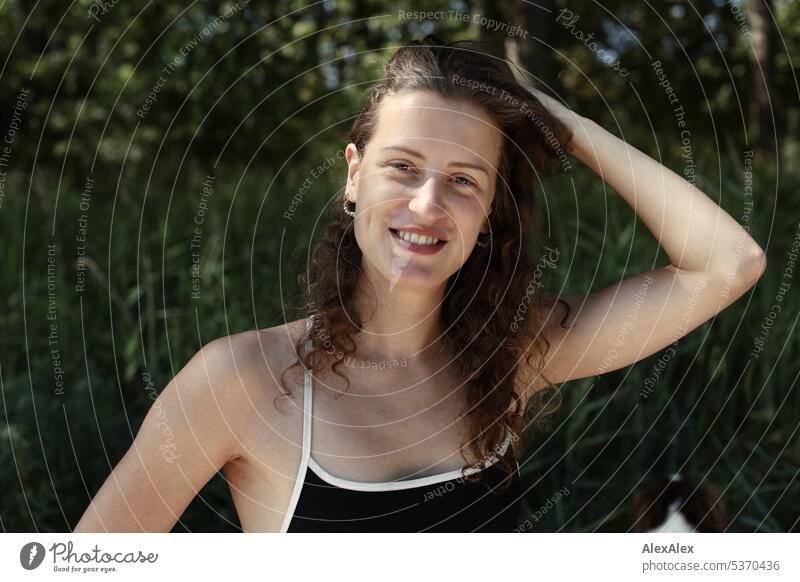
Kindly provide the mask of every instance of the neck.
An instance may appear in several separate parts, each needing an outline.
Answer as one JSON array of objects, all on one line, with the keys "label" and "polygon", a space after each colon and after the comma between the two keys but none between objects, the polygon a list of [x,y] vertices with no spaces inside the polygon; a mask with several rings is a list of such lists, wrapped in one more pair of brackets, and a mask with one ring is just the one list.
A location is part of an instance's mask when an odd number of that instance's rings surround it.
[{"label": "neck", "polygon": [[357,351],[363,359],[372,361],[400,359],[422,362],[437,355],[442,346],[441,305],[446,285],[425,288],[396,285],[378,274],[368,273],[368,268],[362,268],[362,276],[355,290],[355,304],[362,321],[361,332],[355,336]]}]

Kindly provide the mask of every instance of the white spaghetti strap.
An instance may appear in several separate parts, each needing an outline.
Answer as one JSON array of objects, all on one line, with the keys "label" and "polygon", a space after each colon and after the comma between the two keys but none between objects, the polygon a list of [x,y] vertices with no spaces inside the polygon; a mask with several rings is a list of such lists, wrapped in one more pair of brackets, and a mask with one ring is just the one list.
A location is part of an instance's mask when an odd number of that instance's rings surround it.
[{"label": "white spaghetti strap", "polygon": [[[303,417],[302,450],[301,459],[288,508],[281,526],[280,533],[285,533],[287,532],[297,504],[305,479],[310,457],[311,447],[312,406],[313,378],[310,369],[305,369],[304,376]],[[307,319],[307,324],[306,331],[310,332],[313,320],[313,315]],[[310,338],[305,345],[307,352],[312,346]]]},{"label": "white spaghetti strap", "polygon": [[[312,409],[313,399],[313,378],[311,370],[306,369],[304,375],[304,413],[303,436],[303,454],[306,459],[310,456],[311,442]],[[310,333],[313,321],[313,314],[307,319],[307,333]],[[312,348],[312,342],[310,338],[306,341],[305,348],[307,353]]]}]

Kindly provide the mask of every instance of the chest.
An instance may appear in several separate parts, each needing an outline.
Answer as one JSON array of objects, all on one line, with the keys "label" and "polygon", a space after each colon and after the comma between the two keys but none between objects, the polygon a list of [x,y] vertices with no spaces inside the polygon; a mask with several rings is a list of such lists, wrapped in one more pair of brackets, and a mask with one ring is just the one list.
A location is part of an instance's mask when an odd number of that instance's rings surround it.
[{"label": "chest", "polygon": [[[465,413],[465,388],[450,378],[427,374],[377,373],[346,370],[350,386],[339,377],[326,372],[315,374],[313,380],[310,432],[311,457],[328,473],[349,481],[377,483],[433,476],[459,469],[476,461],[462,446],[471,428]],[[293,404],[280,406],[284,413],[280,415],[254,415],[253,426],[248,432],[247,455],[227,464],[223,469],[244,531],[278,531],[291,501],[302,462],[303,415],[304,397],[301,389]]]},{"label": "chest", "polygon": [[314,379],[312,434],[313,458],[330,473],[354,481],[380,482],[434,475],[463,467],[470,461],[462,452],[462,445],[469,436],[470,424],[466,412],[466,388],[450,377],[430,374],[349,374],[350,387],[328,376]]}]

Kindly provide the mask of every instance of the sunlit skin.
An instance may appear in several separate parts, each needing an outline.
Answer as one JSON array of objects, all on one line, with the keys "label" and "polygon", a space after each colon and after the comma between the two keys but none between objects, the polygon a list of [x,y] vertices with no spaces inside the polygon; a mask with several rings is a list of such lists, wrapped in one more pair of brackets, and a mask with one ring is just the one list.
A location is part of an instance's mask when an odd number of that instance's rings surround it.
[{"label": "sunlit skin", "polygon": [[[448,279],[460,268],[475,249],[478,233],[489,233],[488,219],[495,193],[502,135],[486,111],[468,102],[447,99],[426,91],[409,91],[387,96],[380,105],[377,127],[361,159],[353,143],[345,148],[348,167],[346,197],[356,203],[355,236],[363,254],[362,272],[375,291],[378,307],[374,317],[364,322],[359,339],[361,357],[366,359],[413,358],[432,345],[440,333],[439,323],[442,300]],[[446,242],[439,252],[427,255],[408,251],[394,239],[389,228],[415,226],[436,230]],[[357,294],[357,305],[366,306],[363,286]]]}]

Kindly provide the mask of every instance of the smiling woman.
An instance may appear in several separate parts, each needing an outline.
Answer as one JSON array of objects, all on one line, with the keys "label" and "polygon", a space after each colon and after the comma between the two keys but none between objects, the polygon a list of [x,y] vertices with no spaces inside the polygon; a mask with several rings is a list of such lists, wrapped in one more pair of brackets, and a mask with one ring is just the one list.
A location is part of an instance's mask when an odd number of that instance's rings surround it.
[{"label": "smiling woman", "polygon": [[[529,241],[536,209],[534,176],[550,174],[571,138],[571,131],[517,81],[506,61],[487,52],[481,44],[432,35],[398,50],[386,66],[386,79],[371,91],[368,101],[352,126],[346,151],[348,176],[323,237],[314,250],[306,305],[313,306],[313,328],[296,340],[297,360],[320,381],[321,416],[347,429],[319,428],[321,447],[313,447],[315,454],[336,456],[327,466],[334,474],[385,475],[418,473],[466,447],[459,462],[443,464],[467,483],[433,514],[450,513],[450,522],[437,527],[469,531],[487,520],[488,507],[515,506],[519,501],[516,445],[498,457],[496,449],[519,441],[525,421],[516,370],[520,362],[535,370],[548,342],[540,331],[557,301],[527,291],[538,254]],[[364,516],[347,496],[322,499],[314,492],[321,483],[303,485],[304,476],[313,480],[320,471],[311,456],[312,473],[301,466],[296,481],[297,509],[289,531],[322,529],[321,521],[343,529],[358,514],[358,527],[417,531],[430,526],[420,513],[406,510],[390,519]],[[403,357],[413,363],[403,375],[354,375],[344,363],[353,357],[371,362]],[[542,426],[557,407],[557,396],[536,390],[535,421]],[[410,500],[407,495],[396,501],[385,495],[376,506],[382,515]],[[465,461],[480,462],[493,459],[491,470],[460,473]],[[495,481],[494,501],[481,501],[481,481]],[[445,411],[437,421],[426,420],[426,406],[435,403]],[[516,326],[520,304],[532,301],[525,326]],[[381,409],[394,410],[393,426],[380,427]],[[359,433],[386,442],[390,447],[368,447]],[[516,524],[507,516],[490,527],[510,531]],[[468,518],[460,517],[464,503],[475,505]],[[408,396],[425,384],[428,396]],[[433,455],[430,448],[441,441],[443,454]],[[322,507],[345,508],[333,517]],[[400,467],[391,471],[374,471],[377,465]],[[338,375],[346,386],[332,387]],[[381,396],[374,405],[364,395]],[[364,456],[368,461],[341,461]],[[371,431],[352,428],[364,423]]]},{"label": "smiling woman", "polygon": [[[430,35],[397,50],[352,127],[344,154],[349,168],[321,240],[314,246],[301,317],[282,326],[219,338],[203,348],[158,397],[131,447],[75,529],[167,531],[210,476],[223,466],[244,531],[513,531],[522,494],[519,461],[527,420],[541,428],[559,404],[555,384],[621,368],[662,349],[737,299],[759,278],[766,265],[760,248],[733,219],[686,181],[585,118],[517,80],[507,62],[476,43]],[[596,292],[550,298],[538,292],[539,251],[534,221],[541,219],[533,179],[553,172],[567,153],[588,165],[631,205],[668,253],[671,263]],[[168,467],[159,458],[163,423],[169,424],[176,453]],[[282,395],[297,403],[285,414],[276,412]]]}]

